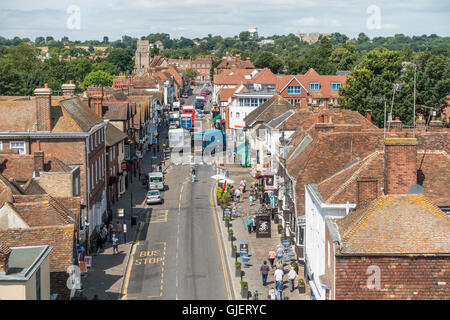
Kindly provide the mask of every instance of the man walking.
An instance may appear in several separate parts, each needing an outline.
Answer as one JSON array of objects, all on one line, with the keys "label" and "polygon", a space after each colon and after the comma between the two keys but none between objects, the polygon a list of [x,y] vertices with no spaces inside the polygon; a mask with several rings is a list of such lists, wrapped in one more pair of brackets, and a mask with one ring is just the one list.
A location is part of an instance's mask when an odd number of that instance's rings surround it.
[{"label": "man walking", "polygon": [[251,220],[252,222],[252,228],[253,232],[256,232],[256,218],[254,215]]},{"label": "man walking", "polygon": [[291,270],[289,271],[288,276],[290,292],[293,292],[294,290],[295,285],[294,284],[295,279],[297,276],[297,274],[294,267],[291,266]]},{"label": "man walking", "polygon": [[269,260],[272,270],[274,267],[274,261],[276,256],[276,252],[272,249],[269,253]]},{"label": "man walking", "polygon": [[250,217],[247,217],[247,221],[248,233],[250,234],[252,230],[252,226]]},{"label": "man walking", "polygon": [[277,267],[276,272],[275,270],[274,275],[276,283],[277,296],[278,300],[281,300],[283,287],[283,279],[284,273],[281,267]]},{"label": "man walking", "polygon": [[240,202],[241,192],[239,188],[236,188],[235,193],[235,199],[239,202]]},{"label": "man walking", "polygon": [[262,275],[262,280],[263,286],[266,286],[267,282],[267,280],[268,274],[270,270],[269,266],[267,266],[267,261],[264,261],[262,267],[261,265],[260,271]]}]

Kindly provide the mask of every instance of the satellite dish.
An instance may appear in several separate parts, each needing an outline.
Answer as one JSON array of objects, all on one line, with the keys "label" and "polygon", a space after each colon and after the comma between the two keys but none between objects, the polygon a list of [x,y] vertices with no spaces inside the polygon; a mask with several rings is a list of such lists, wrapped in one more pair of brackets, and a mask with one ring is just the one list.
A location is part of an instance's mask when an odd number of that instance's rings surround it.
[{"label": "satellite dish", "polygon": [[409,189],[408,194],[424,194],[424,190],[422,186],[418,184],[413,184]]}]

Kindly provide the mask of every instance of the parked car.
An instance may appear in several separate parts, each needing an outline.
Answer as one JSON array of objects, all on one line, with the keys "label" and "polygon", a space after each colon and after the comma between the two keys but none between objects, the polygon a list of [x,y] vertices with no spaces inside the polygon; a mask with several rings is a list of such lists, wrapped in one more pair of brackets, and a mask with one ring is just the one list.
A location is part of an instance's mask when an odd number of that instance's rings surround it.
[{"label": "parked car", "polygon": [[146,201],[147,204],[163,203],[163,198],[159,190],[151,190],[147,192]]}]

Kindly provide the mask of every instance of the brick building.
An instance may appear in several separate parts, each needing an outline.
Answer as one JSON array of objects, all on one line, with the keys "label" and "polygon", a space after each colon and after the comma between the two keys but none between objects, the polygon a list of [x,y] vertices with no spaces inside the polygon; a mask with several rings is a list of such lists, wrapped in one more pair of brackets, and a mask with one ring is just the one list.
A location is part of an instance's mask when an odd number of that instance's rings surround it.
[{"label": "brick building", "polygon": [[328,251],[325,277],[329,279],[328,299],[439,299],[448,300],[450,296],[450,225],[448,216],[424,194],[420,188],[409,188],[417,182],[417,151],[418,141],[414,138],[389,138],[385,140],[384,194],[341,219],[327,219],[327,227],[326,250]]},{"label": "brick building", "polygon": [[2,97],[0,104],[0,145],[3,150],[10,150],[23,155],[30,155],[37,151],[43,151],[47,158],[56,157],[62,161],[68,166],[78,166],[80,171],[80,200],[81,204],[80,225],[80,239],[86,244],[96,227],[100,225],[106,212],[105,167],[105,123],[96,114],[96,110],[100,109],[101,105],[91,98],[73,97],[74,91],[73,85],[65,88],[63,97],[52,97],[52,91],[46,87],[41,89],[35,89],[35,97]]}]

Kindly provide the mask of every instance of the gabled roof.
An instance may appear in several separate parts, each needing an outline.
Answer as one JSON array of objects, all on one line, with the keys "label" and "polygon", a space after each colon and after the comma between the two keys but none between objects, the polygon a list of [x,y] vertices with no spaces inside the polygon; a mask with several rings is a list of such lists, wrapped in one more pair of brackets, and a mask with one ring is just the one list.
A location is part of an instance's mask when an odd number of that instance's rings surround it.
[{"label": "gabled roof", "polygon": [[221,73],[214,76],[214,84],[219,85],[238,85],[242,83],[246,83],[251,79],[247,79],[244,77],[250,75],[253,73],[254,69],[233,69],[229,70],[225,70],[221,72]]},{"label": "gabled roof", "polygon": [[294,108],[287,100],[283,98],[279,95],[275,95],[269,99],[262,104],[247,115],[244,119],[245,125],[251,127],[257,122],[262,122],[266,123],[270,121],[279,116],[285,112]]},{"label": "gabled roof", "polygon": [[273,129],[278,129],[278,127],[284,123],[288,119],[295,114],[295,111],[293,110],[289,110],[284,113],[276,118],[272,120],[267,123],[267,127],[269,127]]},{"label": "gabled roof", "polygon": [[98,124],[103,122],[102,118],[98,117],[96,113],[88,108],[85,101],[84,104],[80,97],[76,97],[60,101],[61,106],[67,113],[74,122],[81,130],[83,132],[90,132],[91,128]]},{"label": "gabled roof", "polygon": [[260,71],[250,80],[249,79],[249,83],[268,84],[272,84],[276,85],[278,81],[278,79],[276,75],[272,73],[272,72],[269,68],[265,68]]},{"label": "gabled roof", "polygon": [[444,213],[425,196],[420,194],[409,194],[407,195],[385,195],[375,200],[367,207],[353,212],[345,217],[336,221],[342,243],[341,249],[336,253],[340,255],[345,254],[359,255],[376,254],[439,254],[450,255],[450,220]]},{"label": "gabled roof", "polygon": [[109,147],[114,145],[128,138],[126,134],[122,132],[110,123],[108,122],[107,126],[106,127],[106,145]]},{"label": "gabled roof", "polygon": [[233,93],[237,90],[236,86],[235,88],[221,88],[219,92],[219,101],[222,102],[228,102],[229,98],[230,98],[235,94]]},{"label": "gabled roof", "polygon": [[129,109],[130,107],[128,102],[107,102],[103,103],[103,118],[108,120],[115,121],[127,121],[129,118]]}]

